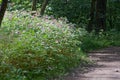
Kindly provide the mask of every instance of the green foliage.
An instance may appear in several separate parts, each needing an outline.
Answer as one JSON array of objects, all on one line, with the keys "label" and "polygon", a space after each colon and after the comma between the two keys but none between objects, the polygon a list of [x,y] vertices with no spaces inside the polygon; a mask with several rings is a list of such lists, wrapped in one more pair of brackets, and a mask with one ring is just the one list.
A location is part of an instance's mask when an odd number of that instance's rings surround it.
[{"label": "green foliage", "polygon": [[[0,79],[3,80],[49,80],[54,78],[54,77],[63,75],[67,70],[85,62],[86,58],[82,51],[87,51],[105,47],[112,46],[120,46],[120,29],[119,24],[120,18],[119,14],[120,12],[119,3],[114,0],[110,0],[108,4],[107,15],[107,28],[108,32],[100,32],[97,36],[94,32],[90,33],[87,33],[86,30],[79,28],[80,29],[74,28],[74,24],[68,23],[71,22],[77,24],[78,27],[86,27],[88,23],[88,17],[89,13],[90,3],[88,0],[65,0],[68,1],[62,0],[51,0],[51,1],[47,7],[46,12],[47,14],[55,16],[58,20],[52,19],[54,18],[47,16],[42,17],[44,18],[38,18],[34,16],[32,16],[28,13],[23,11],[21,12],[11,10],[31,10],[31,1],[29,0],[21,1],[23,0],[11,0],[11,1],[8,6],[10,6],[8,8],[11,12],[7,12],[1,28],[0,29]],[[38,6],[41,6],[41,1],[43,0],[39,0]],[[65,18],[58,18],[60,17],[67,17]]]},{"label": "green foliage", "polygon": [[[84,0],[50,0],[46,10],[46,14],[51,15],[52,15],[56,18],[65,17],[69,20],[67,21],[70,22],[77,24],[76,26],[78,27],[82,27],[86,28],[88,24],[89,19],[90,7],[91,4],[89,3],[92,1]],[[120,15],[119,17],[120,11],[120,5],[119,7],[120,1],[118,0],[109,0],[107,4],[107,30],[116,29],[118,31],[120,31],[120,26],[119,28],[120,20]],[[8,10],[24,10],[31,11],[32,1],[30,0],[23,0],[25,1],[19,0],[11,0],[11,1],[8,6]],[[41,5],[43,1],[44,0],[38,0],[37,3],[37,7],[39,8],[37,8],[40,12]]]},{"label": "green foliage", "polygon": [[111,31],[105,32],[100,32],[100,33],[96,35],[94,32],[88,34],[88,32],[83,38],[82,36],[81,42],[82,42],[81,46],[82,50],[87,51],[89,51],[102,48],[112,46],[120,46],[120,32],[114,31],[115,30]]},{"label": "green foliage", "polygon": [[[31,11],[32,6],[31,8],[32,4],[32,0],[10,0],[9,4],[8,7],[9,5],[8,10],[12,11],[15,10],[22,10]],[[37,5],[36,6],[38,9],[39,10],[43,1],[44,0],[37,0]]]},{"label": "green foliage", "polygon": [[8,10],[12,11],[10,10],[31,10],[32,3],[31,5],[32,2],[29,0],[23,0],[25,1],[17,0],[11,0],[11,1],[8,6],[9,6],[8,9]]},{"label": "green foliage", "polygon": [[88,51],[91,50],[89,51],[101,48],[108,47],[110,44],[111,43],[107,41],[104,34],[101,34],[102,32],[98,35],[97,35],[93,32],[89,34],[88,33],[82,38],[82,42],[81,47],[84,51]]},{"label": "green foliage", "polygon": [[3,0],[0,0],[0,4],[2,1]]},{"label": "green foliage", "polygon": [[106,37],[108,41],[109,43],[110,41],[110,45],[115,46],[120,46],[120,32],[115,30],[110,30],[112,31],[107,32],[107,36]]},{"label": "green foliage", "polygon": [[119,28],[120,24],[120,14],[119,16],[120,12],[120,1],[118,0],[110,0],[108,1],[107,14],[107,28],[108,30],[112,29],[116,29],[116,31],[120,31],[120,26]]},{"label": "green foliage", "polygon": [[[77,24],[77,27],[82,27],[86,28],[88,24],[89,19],[90,7],[91,4],[89,3],[92,1],[88,0],[50,0],[46,10],[46,14],[55,16],[55,18],[64,17],[65,17],[69,20],[67,21],[70,22]],[[118,31],[120,31],[120,26],[119,28],[120,20],[120,15],[119,17],[120,11],[120,1],[118,0],[108,0],[107,7],[107,30],[116,29]],[[8,6],[8,10],[24,10],[31,11],[32,1],[33,0],[23,0],[25,1],[19,0],[9,0],[11,1]],[[44,0],[38,0],[37,3],[37,8],[40,12],[41,5],[43,1]]]},{"label": "green foliage", "polygon": [[52,15],[53,15],[57,18],[62,17],[66,17],[68,20],[69,21],[76,24],[81,25],[81,27],[85,27],[87,23],[87,18],[89,14],[89,11],[88,13],[90,6],[89,2],[90,3],[88,0],[51,0],[51,3],[50,1],[48,8],[47,6],[47,10],[46,13]]},{"label": "green foliage", "polygon": [[63,75],[66,71],[67,70],[78,65],[80,63],[84,62],[85,56],[81,51],[80,47],[77,45],[80,45],[81,42],[78,39],[78,38],[80,31],[78,31],[74,28],[65,23],[59,20],[58,21],[54,19],[51,20],[50,21],[48,16],[42,19],[36,18],[38,17],[31,16],[28,14],[24,12],[21,13],[16,11],[11,13],[8,12],[3,22],[2,28],[0,30],[1,33],[4,33],[4,35],[9,35],[10,39],[10,42],[5,43],[8,44],[7,46],[0,43],[0,55],[2,55],[0,59],[0,79],[5,80],[45,80],[53,78],[59,75],[59,76]]}]

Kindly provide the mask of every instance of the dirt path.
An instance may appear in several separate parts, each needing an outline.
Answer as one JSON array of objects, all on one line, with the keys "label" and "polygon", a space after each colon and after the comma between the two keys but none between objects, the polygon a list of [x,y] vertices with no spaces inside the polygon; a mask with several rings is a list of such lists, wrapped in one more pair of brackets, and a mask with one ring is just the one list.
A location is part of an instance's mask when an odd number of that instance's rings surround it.
[{"label": "dirt path", "polygon": [[95,61],[97,64],[97,65],[90,68],[87,72],[82,74],[79,69],[77,69],[63,80],[120,80],[120,47],[108,47],[110,48],[101,49],[103,50],[94,51],[89,53],[89,57],[90,59]]}]

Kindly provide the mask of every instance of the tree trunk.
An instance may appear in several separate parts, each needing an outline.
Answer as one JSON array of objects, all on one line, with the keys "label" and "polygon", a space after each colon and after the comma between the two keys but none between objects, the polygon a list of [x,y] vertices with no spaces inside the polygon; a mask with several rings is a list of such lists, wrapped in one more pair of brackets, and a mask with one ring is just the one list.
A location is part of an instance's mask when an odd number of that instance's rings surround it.
[{"label": "tree trunk", "polygon": [[43,4],[42,5],[40,15],[44,15],[45,10],[47,5],[49,1],[50,0],[44,0]]},{"label": "tree trunk", "polygon": [[36,8],[37,0],[32,0],[32,11],[34,11],[38,8]]},{"label": "tree trunk", "polygon": [[88,32],[90,32],[94,29],[95,25],[94,26],[95,22],[94,23],[95,19],[95,12],[96,4],[96,0],[92,0],[91,3],[90,18],[87,29]]},{"label": "tree trunk", "polygon": [[7,6],[8,0],[2,0],[2,3],[0,9],[0,27],[2,22]]},{"label": "tree trunk", "polygon": [[106,10],[107,0],[97,0],[96,5],[96,32],[99,32],[101,30],[105,31],[106,29]]}]

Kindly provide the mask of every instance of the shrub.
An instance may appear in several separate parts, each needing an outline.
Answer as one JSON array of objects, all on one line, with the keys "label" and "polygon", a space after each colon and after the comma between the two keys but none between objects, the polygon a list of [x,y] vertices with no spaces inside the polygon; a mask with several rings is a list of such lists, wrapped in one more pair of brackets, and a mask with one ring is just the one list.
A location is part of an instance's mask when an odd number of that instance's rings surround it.
[{"label": "shrub", "polygon": [[86,27],[88,22],[88,18],[89,12],[88,13],[90,6],[90,1],[86,0],[67,0],[69,1],[65,0],[67,1],[63,0],[58,0],[60,1],[56,0],[51,0],[46,10],[46,13],[50,15],[53,15],[57,18],[61,17],[65,17],[69,20],[68,21],[76,24],[80,26],[78,27]]},{"label": "shrub", "polygon": [[5,48],[1,50],[2,58],[1,56],[0,71],[0,79],[5,80],[44,80],[51,79],[59,75],[59,76],[63,75],[66,71],[67,70],[78,65],[80,61],[83,61],[85,57],[85,56],[81,51],[80,47],[78,46],[81,42],[78,39],[79,34],[76,33],[80,33],[79,31],[65,23],[59,20],[58,21],[54,19],[49,18],[48,16],[44,18],[38,18],[30,15],[24,12],[21,13],[16,11],[17,12],[13,12],[12,15],[8,12],[9,15],[6,15],[6,18],[4,19],[2,27],[0,31],[4,33],[5,34],[9,35],[11,41],[6,44],[10,44],[6,47],[7,46],[2,47]]},{"label": "shrub", "polygon": [[86,33],[86,35],[81,38],[80,39],[82,44],[80,45],[82,50],[85,51],[89,51],[102,48],[112,46],[120,46],[120,32],[116,31],[117,30],[114,30],[106,32],[101,32],[98,34],[93,33],[95,32],[90,33]]}]

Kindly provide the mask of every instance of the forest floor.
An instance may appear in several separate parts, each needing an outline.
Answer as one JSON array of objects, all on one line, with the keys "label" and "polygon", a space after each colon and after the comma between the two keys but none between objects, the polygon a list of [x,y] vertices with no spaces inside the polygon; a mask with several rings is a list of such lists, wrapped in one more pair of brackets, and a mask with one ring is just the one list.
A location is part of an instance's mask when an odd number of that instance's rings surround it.
[{"label": "forest floor", "polygon": [[107,48],[95,51],[89,52],[89,56],[90,60],[95,61],[95,65],[93,66],[88,66],[88,69],[87,69],[83,72],[82,73],[80,68],[78,68],[72,71],[71,72],[69,75],[64,78],[64,80],[120,80],[120,47],[110,47],[108,48]]}]

